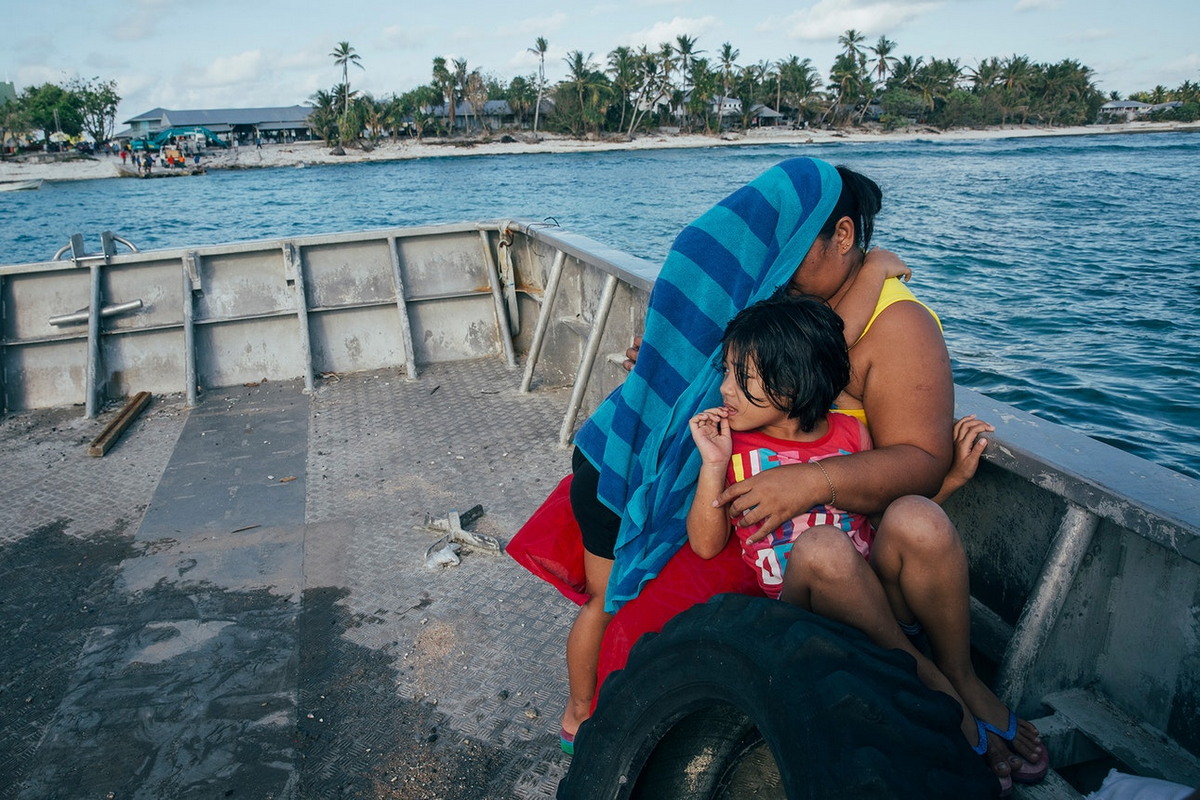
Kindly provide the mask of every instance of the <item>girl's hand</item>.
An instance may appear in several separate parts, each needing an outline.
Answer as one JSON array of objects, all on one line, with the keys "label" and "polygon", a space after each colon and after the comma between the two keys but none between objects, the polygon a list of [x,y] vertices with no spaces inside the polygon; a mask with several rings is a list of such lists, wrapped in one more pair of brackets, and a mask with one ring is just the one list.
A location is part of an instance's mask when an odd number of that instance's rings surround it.
[{"label": "girl's hand", "polygon": [[897,277],[907,282],[911,279],[912,271],[895,253],[879,248],[873,248],[866,255],[864,264],[882,270],[885,278]]},{"label": "girl's hand", "polygon": [[732,454],[732,440],[727,421],[727,412],[722,406],[700,412],[689,420],[689,428],[705,465],[710,466],[718,466],[724,470]]},{"label": "girl's hand", "polygon": [[952,494],[968,482],[976,473],[980,459],[989,441],[981,435],[995,430],[994,426],[977,418],[972,414],[958,419],[954,423],[953,438],[954,460],[939,492],[934,498],[935,502],[942,503]]}]

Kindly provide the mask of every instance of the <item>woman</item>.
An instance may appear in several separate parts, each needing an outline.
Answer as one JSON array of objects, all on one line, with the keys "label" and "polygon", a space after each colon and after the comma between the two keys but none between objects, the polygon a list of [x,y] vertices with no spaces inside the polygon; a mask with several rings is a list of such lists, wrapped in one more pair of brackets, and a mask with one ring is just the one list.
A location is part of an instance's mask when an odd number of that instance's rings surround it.
[{"label": "woman", "polygon": [[[685,582],[669,578],[688,559],[685,520],[700,463],[686,422],[699,409],[719,404],[719,375],[709,367],[724,325],[737,311],[782,289],[823,298],[836,310],[865,261],[881,195],[877,186],[859,174],[809,158],[782,162],[717,205],[679,235],[652,291],[643,341],[627,381],[600,406],[578,434],[571,502],[584,537],[588,595],[567,643],[572,698],[562,722],[565,745],[588,713],[599,676],[619,667],[628,644],[689,605],[721,591],[753,591],[725,574],[699,585],[695,566]],[[817,537],[797,553],[814,575],[805,588],[809,607],[869,631],[877,643],[913,652],[926,683],[957,697],[964,707],[963,730],[969,744],[983,751],[1002,784],[1012,776],[1036,781],[1045,771],[1045,752],[1031,724],[1017,721],[970,669],[966,556],[951,524],[927,497],[937,492],[951,463],[953,390],[948,356],[937,319],[896,281],[890,281],[870,325],[850,351],[852,377],[836,406],[867,420],[876,449],[831,460],[823,466],[795,465],[769,470],[729,488],[720,497],[740,524],[771,530],[806,509],[834,499],[841,508],[867,514],[883,513],[871,565],[855,571],[839,546]],[[898,623],[922,623],[932,644],[935,666],[910,645]],[[599,654],[590,643],[618,611]],[[606,663],[604,650],[619,654]]]}]

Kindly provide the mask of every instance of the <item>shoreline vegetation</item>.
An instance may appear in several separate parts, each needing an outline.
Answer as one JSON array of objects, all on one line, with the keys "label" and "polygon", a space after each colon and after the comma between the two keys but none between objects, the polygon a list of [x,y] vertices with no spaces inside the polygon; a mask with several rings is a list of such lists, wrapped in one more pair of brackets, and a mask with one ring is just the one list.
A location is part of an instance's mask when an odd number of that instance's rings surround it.
[{"label": "shoreline vegetation", "polygon": [[[210,150],[200,163],[204,169],[250,169],[280,167],[296,167],[427,158],[548,153],[564,153],[754,145],[903,142],[908,141],[956,141],[1163,132],[1200,132],[1200,123],[1158,122],[1133,122],[1064,127],[1010,126],[981,129],[942,130],[921,126],[890,132],[878,132],[862,129],[816,129],[758,128],[743,132],[714,135],[663,133],[642,134],[630,140],[625,137],[581,139],[540,132],[536,140],[531,134],[505,135],[467,139],[386,140],[368,149],[346,148],[343,155],[334,155],[329,144],[319,141],[235,147],[224,150]],[[71,157],[47,161],[42,153],[30,157],[0,161],[0,181],[64,181],[122,177],[119,157],[99,155]],[[156,175],[169,172],[164,167],[155,166]]]}]

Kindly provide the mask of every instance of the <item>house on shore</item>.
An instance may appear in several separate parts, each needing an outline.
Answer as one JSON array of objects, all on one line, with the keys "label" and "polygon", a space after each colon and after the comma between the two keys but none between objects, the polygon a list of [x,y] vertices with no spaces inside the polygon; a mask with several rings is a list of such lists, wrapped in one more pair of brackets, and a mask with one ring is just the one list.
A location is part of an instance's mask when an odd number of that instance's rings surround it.
[{"label": "house on shore", "polygon": [[1153,104],[1130,100],[1108,102],[1101,106],[1098,113],[1101,118],[1117,118],[1129,121],[1150,116],[1156,112],[1179,108],[1184,104],[1180,101],[1170,101],[1157,104]]},{"label": "house on shore", "polygon": [[113,136],[124,144],[134,139],[151,138],[158,132],[171,128],[203,127],[230,142],[245,145],[254,145],[260,137],[266,142],[282,142],[314,139],[307,119],[313,109],[309,106],[296,106],[234,109],[207,109],[175,110],[155,108],[123,122],[130,127]]}]

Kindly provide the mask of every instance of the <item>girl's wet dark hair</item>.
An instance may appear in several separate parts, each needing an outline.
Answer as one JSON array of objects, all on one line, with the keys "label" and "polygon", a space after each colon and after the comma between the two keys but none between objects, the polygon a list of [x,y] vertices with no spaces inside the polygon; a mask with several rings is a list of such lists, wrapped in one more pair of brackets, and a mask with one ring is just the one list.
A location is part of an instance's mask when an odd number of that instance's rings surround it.
[{"label": "girl's wet dark hair", "polygon": [[[790,296],[779,294],[754,304],[739,312],[726,327],[720,352],[721,369],[729,355],[739,387],[751,402],[761,407],[770,404],[798,421],[802,430],[809,432],[822,419],[850,378],[850,367],[841,318],[822,300],[807,296]],[[752,364],[768,397],[755,398],[747,388]]]},{"label": "girl's wet dark hair", "polygon": [[882,203],[882,193],[880,187],[871,179],[843,165],[836,167],[842,179],[842,189],[835,206],[818,235],[826,240],[832,236],[837,223],[842,217],[848,217],[854,222],[858,245],[864,252],[869,248],[873,230],[875,215],[880,211]]}]

